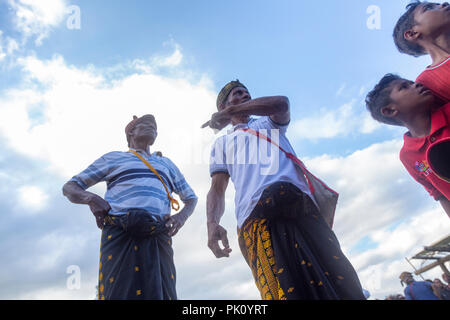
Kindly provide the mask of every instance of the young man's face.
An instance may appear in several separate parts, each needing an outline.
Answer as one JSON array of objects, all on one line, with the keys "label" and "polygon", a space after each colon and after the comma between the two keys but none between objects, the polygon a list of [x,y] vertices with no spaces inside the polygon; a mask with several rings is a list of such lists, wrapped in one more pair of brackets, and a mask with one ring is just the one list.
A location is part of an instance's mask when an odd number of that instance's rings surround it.
[{"label": "young man's face", "polygon": [[246,88],[242,87],[235,87],[230,93],[227,100],[226,107],[233,105],[236,105],[244,103],[250,100],[251,100],[251,98],[250,94]]},{"label": "young man's face", "polygon": [[[242,87],[237,87],[233,89],[232,90],[228,96],[224,109],[228,108],[228,107],[241,104],[251,100],[251,97],[249,92],[246,88]],[[247,122],[249,121],[249,117],[248,115],[245,115],[241,116],[235,116],[234,119],[238,122],[243,122],[241,123]]]},{"label": "young man's face", "polygon": [[450,6],[448,2],[441,3],[425,2],[415,9],[414,14],[414,19],[416,24],[412,30],[420,33],[425,36],[433,38],[437,36],[446,32],[450,31]]},{"label": "young man's face", "polygon": [[[432,92],[421,84],[412,82],[412,81],[404,79],[400,79],[392,82],[389,87],[391,91],[390,98],[392,102],[390,106],[386,107],[388,109],[390,108],[400,114],[406,115],[408,114],[420,112],[429,111],[433,105],[435,98]],[[387,110],[382,110],[383,114]]]}]

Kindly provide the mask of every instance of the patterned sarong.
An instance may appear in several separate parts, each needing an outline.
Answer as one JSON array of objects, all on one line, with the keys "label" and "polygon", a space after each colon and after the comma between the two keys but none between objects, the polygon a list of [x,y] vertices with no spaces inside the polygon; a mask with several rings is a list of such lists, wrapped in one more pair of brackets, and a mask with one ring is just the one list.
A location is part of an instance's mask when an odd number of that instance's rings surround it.
[{"label": "patterned sarong", "polygon": [[154,216],[142,210],[130,210],[126,215],[108,216],[105,220],[105,225],[102,234],[100,253],[98,299],[103,300],[177,300],[176,289],[176,276],[171,239],[168,235],[168,231],[160,217]]},{"label": "patterned sarong", "polygon": [[335,235],[318,211],[311,199],[292,184],[286,183],[276,183],[265,190],[252,214],[239,231],[239,242],[241,250],[252,271],[257,286],[263,300],[365,300],[362,288],[354,268],[342,252],[338,241]]}]

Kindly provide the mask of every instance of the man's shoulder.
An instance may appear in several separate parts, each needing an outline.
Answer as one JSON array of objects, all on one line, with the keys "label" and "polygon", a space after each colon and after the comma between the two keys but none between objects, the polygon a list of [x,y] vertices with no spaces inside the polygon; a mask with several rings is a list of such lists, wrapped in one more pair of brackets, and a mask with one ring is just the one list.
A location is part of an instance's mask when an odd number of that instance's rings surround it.
[{"label": "man's shoulder", "polygon": [[117,151],[111,151],[113,152],[109,152],[103,155],[101,158],[105,160],[110,161],[118,160],[130,155],[131,154],[127,152]]},{"label": "man's shoulder", "polygon": [[156,161],[157,163],[166,167],[170,169],[178,169],[177,165],[168,157],[164,156],[160,153],[159,154],[155,152],[155,153],[152,154],[152,160]]},{"label": "man's shoulder", "polygon": [[418,285],[427,287],[431,287],[432,283],[431,283],[428,281],[416,281],[415,284]]},{"label": "man's shoulder", "polygon": [[257,118],[252,117],[249,121],[248,124],[249,128],[256,127],[263,125],[271,125],[276,124],[271,118],[270,116],[261,116]]},{"label": "man's shoulder", "polygon": [[257,129],[274,130],[280,130],[280,132],[285,133],[290,124],[290,120],[288,123],[283,124],[275,122],[270,116],[263,116],[258,118],[250,120],[248,124],[249,128],[259,130]]}]

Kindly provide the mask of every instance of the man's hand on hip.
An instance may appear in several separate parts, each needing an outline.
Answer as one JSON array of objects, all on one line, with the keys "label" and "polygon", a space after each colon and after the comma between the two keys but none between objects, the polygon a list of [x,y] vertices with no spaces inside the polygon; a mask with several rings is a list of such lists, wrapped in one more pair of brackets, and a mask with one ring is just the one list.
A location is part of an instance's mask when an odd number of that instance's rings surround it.
[{"label": "man's hand on hip", "polygon": [[103,229],[104,225],[104,220],[106,216],[111,209],[111,208],[108,202],[99,196],[95,195],[92,195],[92,197],[89,201],[88,204],[92,212],[96,219],[96,222],[99,229]]}]

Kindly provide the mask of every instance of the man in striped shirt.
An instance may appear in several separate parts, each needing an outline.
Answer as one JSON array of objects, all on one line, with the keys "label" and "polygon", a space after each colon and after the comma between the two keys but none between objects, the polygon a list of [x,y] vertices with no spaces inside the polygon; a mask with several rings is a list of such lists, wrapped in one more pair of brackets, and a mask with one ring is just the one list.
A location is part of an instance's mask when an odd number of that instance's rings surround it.
[{"label": "man in striped shirt", "polygon": [[[125,130],[131,152],[112,152],[104,155],[64,185],[63,193],[72,202],[78,204],[87,204],[95,217],[97,225],[102,230],[98,299],[176,299],[175,272],[171,239],[180,229],[194,210],[197,202],[197,197],[176,165],[169,159],[149,151],[157,136],[157,126],[153,115],[146,115],[140,118],[135,117]],[[172,191],[177,193],[185,207],[178,213],[171,216]],[[104,198],[85,190],[102,181],[107,182],[107,190]],[[150,166],[157,172],[152,172]]]}]

